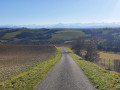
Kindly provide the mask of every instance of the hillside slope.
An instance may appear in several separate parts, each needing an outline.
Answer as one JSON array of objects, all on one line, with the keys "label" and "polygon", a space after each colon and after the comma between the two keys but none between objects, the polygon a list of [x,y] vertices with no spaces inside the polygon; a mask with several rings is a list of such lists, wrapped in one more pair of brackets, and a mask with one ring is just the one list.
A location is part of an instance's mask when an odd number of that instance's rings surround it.
[{"label": "hillside slope", "polygon": [[59,43],[65,43],[67,41],[71,41],[76,39],[80,37],[85,37],[87,38],[93,36],[98,36],[103,38],[107,38],[111,36],[111,35],[120,37],[120,28],[111,28],[95,29],[44,29],[46,28],[40,29],[31,29],[23,28],[19,28],[17,29],[0,29],[0,43],[6,43],[23,44],[42,44]]}]

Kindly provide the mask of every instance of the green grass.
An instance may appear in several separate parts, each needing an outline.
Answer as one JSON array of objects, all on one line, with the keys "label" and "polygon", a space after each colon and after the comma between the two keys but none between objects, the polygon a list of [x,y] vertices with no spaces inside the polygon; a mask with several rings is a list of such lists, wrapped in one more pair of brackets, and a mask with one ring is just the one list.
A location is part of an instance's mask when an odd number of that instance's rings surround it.
[{"label": "green grass", "polygon": [[14,41],[20,41],[22,39],[14,38]]},{"label": "green grass", "polygon": [[111,31],[106,30],[104,32],[103,30],[103,35],[107,34]]},{"label": "green grass", "polygon": [[29,32],[38,34],[39,33],[43,34],[47,32],[46,30],[38,29],[27,29],[23,30],[19,30],[22,32]]},{"label": "green grass", "polygon": [[51,40],[68,40],[75,39],[76,38],[85,36],[85,33],[80,30],[71,30],[67,29],[69,30],[62,30],[58,31],[54,34],[52,36]]},{"label": "green grass", "polygon": [[0,42],[1,42],[3,43],[8,41],[4,40],[0,40]]},{"label": "green grass", "polygon": [[14,37],[18,34],[22,33],[17,31],[15,32],[7,33],[1,38],[5,39],[9,39]]},{"label": "green grass", "polygon": [[42,34],[48,32],[44,30],[44,31],[40,29],[20,29],[20,30],[13,32],[7,33],[1,38],[6,39],[8,39],[13,38],[17,35],[23,32],[27,32],[36,33],[41,33]]},{"label": "green grass", "polygon": [[98,90],[120,90],[120,77],[113,72],[106,70],[100,67],[95,64],[88,61],[83,60],[82,58],[75,54],[68,48],[68,51],[71,52],[70,54],[76,63],[79,65],[86,75],[88,77]]},{"label": "green grass", "polygon": [[19,75],[15,76],[10,79],[0,83],[0,90],[33,90],[33,89],[46,75],[59,60],[61,57],[61,49],[59,48],[57,48],[57,51],[55,55],[47,60],[38,64],[30,70],[26,72],[22,73]]}]

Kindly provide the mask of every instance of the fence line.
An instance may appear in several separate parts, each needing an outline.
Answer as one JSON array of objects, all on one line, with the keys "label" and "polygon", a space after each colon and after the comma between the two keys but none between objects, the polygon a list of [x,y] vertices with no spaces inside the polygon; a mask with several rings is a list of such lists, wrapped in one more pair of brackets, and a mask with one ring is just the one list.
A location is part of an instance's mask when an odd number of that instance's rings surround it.
[{"label": "fence line", "polygon": [[109,70],[113,70],[120,73],[120,60],[116,60],[104,59],[99,59],[101,60],[96,63],[96,64],[104,67]]}]

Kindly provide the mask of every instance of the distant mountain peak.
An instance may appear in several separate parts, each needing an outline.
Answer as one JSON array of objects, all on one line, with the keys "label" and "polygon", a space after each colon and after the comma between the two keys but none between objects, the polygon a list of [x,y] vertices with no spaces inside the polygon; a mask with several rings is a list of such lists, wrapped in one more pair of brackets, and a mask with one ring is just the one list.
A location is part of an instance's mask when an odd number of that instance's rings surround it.
[{"label": "distant mountain peak", "polygon": [[69,24],[59,23],[51,25],[34,25],[36,24],[28,25],[0,25],[0,28],[20,28],[24,27],[31,28],[102,28],[109,27],[107,28],[112,27],[120,27],[120,23],[118,22],[119,23],[112,22],[114,23],[106,23],[103,22],[99,23],[75,23]]}]

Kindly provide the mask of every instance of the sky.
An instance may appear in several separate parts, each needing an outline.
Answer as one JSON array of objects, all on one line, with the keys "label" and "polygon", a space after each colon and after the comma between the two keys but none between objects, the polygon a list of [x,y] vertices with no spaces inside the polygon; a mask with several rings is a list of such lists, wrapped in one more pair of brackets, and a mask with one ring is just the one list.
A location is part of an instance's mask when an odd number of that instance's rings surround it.
[{"label": "sky", "polygon": [[43,25],[52,24],[63,23],[67,24],[68,23],[99,23],[103,22],[105,23],[120,22],[120,0],[0,0],[0,25],[9,25],[7,24],[14,25],[31,25],[29,24]]}]

